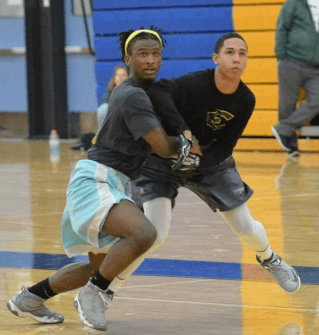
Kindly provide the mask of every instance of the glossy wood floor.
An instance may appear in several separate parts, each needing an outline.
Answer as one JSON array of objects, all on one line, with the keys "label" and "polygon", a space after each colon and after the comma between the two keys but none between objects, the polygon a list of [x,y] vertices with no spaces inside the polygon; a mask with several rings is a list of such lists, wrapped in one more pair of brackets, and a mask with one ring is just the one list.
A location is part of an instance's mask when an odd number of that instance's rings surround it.
[{"label": "glossy wood floor", "polygon": [[[214,213],[197,197],[185,189],[181,189],[173,216],[170,234],[165,245],[156,251],[149,260],[149,266],[141,267],[140,275],[134,274],[118,292],[107,314],[109,322],[108,332],[95,331],[82,324],[73,305],[75,291],[55,297],[48,302],[48,306],[65,315],[65,323],[58,325],[41,325],[28,318],[17,318],[6,309],[6,302],[24,285],[28,286],[49,276],[57,264],[53,261],[64,253],[60,240],[60,220],[65,202],[65,193],[70,174],[77,160],[85,157],[85,153],[71,151],[69,142],[62,143],[61,160],[56,170],[52,169],[49,157],[47,141],[0,142],[0,334],[47,334],[172,335],[178,334],[221,335],[319,335],[319,209],[319,155],[315,152],[302,154],[298,161],[288,161],[285,152],[234,152],[238,168],[244,180],[256,191],[248,204],[255,219],[264,223],[273,249],[300,272],[303,284],[298,292],[288,296],[267,276],[256,262],[254,253],[239,241],[218,213]],[[40,261],[33,261],[41,254]],[[29,257],[31,264],[24,261]],[[162,275],[155,272],[161,270]]]}]

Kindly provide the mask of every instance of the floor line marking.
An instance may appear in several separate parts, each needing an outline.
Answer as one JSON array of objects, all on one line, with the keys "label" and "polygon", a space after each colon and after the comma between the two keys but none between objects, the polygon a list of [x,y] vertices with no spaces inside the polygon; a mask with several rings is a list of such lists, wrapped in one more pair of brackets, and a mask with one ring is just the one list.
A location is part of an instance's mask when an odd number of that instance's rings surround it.
[{"label": "floor line marking", "polygon": [[155,302],[161,302],[179,304],[203,305],[212,306],[221,306],[237,308],[268,309],[280,310],[301,311],[316,313],[318,313],[318,310],[313,309],[297,308],[287,307],[265,306],[252,305],[230,304],[217,303],[207,302],[196,302],[188,301],[170,300],[160,299],[140,298],[126,297],[114,296],[115,299],[130,300],[144,301]]},{"label": "floor line marking", "polygon": [[166,286],[167,285],[184,284],[192,283],[203,282],[209,282],[215,280],[213,279],[201,279],[203,280],[198,280],[186,281],[165,283],[155,284],[148,284],[144,285],[132,286],[121,287],[121,289],[141,288],[148,287]]}]

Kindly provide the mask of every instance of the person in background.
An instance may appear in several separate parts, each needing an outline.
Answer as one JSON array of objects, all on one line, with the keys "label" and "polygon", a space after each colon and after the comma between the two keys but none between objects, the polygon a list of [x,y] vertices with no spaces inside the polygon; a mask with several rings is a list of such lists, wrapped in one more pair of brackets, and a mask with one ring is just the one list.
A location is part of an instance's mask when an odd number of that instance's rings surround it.
[{"label": "person in background", "polygon": [[123,65],[120,64],[115,67],[114,70],[112,77],[107,86],[107,89],[105,93],[102,98],[101,103],[97,110],[97,115],[98,127],[100,127],[107,113],[107,110],[111,94],[115,87],[116,87],[125,79],[129,76],[129,69],[127,66]]},{"label": "person in background", "polygon": [[[279,88],[279,122],[275,125],[271,127],[272,131],[280,146],[287,152],[289,157],[294,157],[299,156],[297,132],[298,129],[313,118],[319,113],[319,49],[318,45],[319,31],[319,0],[288,0],[283,5],[281,9],[277,24],[276,33],[276,45],[275,50],[277,59]],[[297,109],[297,104],[301,87],[305,91],[306,97]]]},{"label": "person in background", "polygon": [[[111,94],[115,87],[116,87],[125,79],[129,76],[129,68],[126,66],[121,64],[114,67],[114,72],[111,79],[108,84],[107,89],[101,100],[101,105],[97,109],[97,121],[98,127],[100,127],[107,113],[110,98]],[[88,151],[91,147],[92,143],[91,143],[96,133],[91,132],[91,133],[82,134],[77,144],[70,148],[75,151],[80,150]]]}]

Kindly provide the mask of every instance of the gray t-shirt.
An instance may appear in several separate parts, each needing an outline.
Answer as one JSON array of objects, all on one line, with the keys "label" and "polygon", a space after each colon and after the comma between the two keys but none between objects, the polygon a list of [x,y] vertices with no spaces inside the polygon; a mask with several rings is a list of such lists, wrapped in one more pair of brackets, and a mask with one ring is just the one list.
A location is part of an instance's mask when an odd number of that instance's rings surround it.
[{"label": "gray t-shirt", "polygon": [[155,129],[161,127],[161,123],[157,117],[150,100],[143,89],[138,86],[131,78],[128,78],[113,90],[109,103],[108,113],[102,125],[96,135],[96,143],[92,146],[88,152],[88,158],[97,162],[113,168],[123,173],[132,179],[136,179],[139,175],[143,164],[150,153],[150,146],[141,138],[146,134]]}]

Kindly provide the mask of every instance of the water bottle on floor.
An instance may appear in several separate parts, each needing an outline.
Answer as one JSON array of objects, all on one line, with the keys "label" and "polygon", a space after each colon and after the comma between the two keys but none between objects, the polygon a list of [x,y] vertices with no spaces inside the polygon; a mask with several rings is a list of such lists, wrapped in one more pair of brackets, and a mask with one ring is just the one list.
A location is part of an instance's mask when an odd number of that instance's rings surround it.
[{"label": "water bottle on floor", "polygon": [[60,140],[57,132],[54,128],[50,133],[49,138],[50,157],[50,161],[52,164],[53,171],[57,171],[57,164],[59,163],[60,159]]}]

